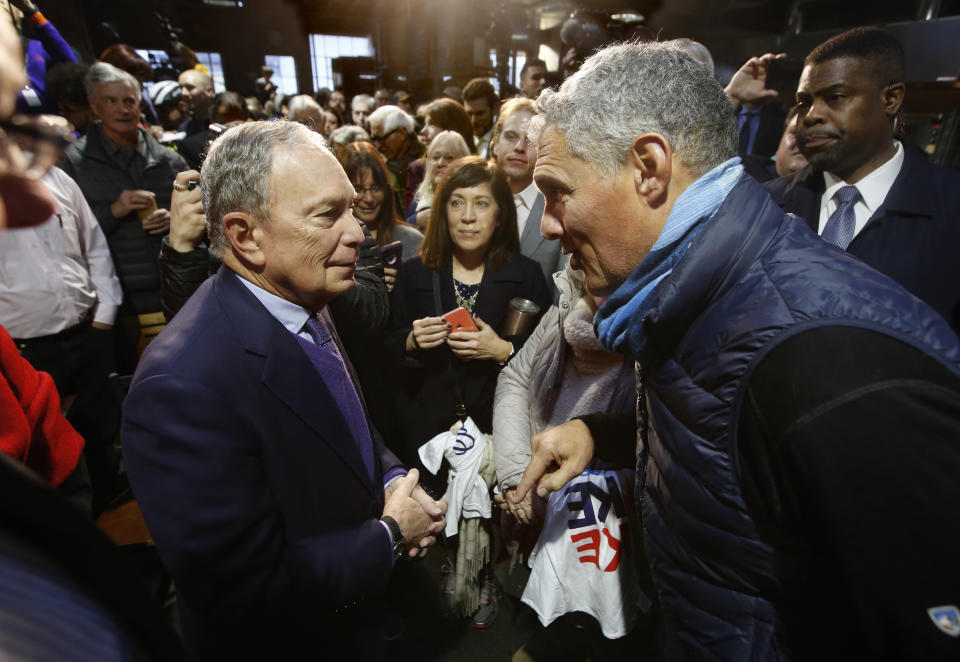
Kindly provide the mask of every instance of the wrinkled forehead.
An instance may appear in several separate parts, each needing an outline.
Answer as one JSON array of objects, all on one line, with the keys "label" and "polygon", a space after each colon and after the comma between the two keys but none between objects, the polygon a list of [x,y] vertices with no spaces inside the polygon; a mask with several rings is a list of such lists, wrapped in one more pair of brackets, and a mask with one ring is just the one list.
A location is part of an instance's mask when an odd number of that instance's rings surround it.
[{"label": "wrinkled forehead", "polygon": [[352,199],[354,194],[353,187],[340,163],[326,146],[320,135],[310,131],[311,135],[295,142],[285,142],[271,147],[271,160],[269,172],[265,174],[268,180],[269,197],[272,200],[286,188],[285,184],[295,184],[301,180],[310,183],[309,189],[317,195],[329,200],[342,199]]},{"label": "wrinkled forehead", "polygon": [[105,96],[122,97],[120,96],[133,97],[139,97],[138,91],[133,84],[128,81],[118,81],[116,82],[100,83],[94,87],[94,96],[98,97]]}]

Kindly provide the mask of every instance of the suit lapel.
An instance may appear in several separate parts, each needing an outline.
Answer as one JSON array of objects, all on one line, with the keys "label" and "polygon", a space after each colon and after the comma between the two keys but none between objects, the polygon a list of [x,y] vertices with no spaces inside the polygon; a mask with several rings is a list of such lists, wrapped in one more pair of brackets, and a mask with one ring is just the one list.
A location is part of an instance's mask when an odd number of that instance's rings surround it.
[{"label": "suit lapel", "polygon": [[805,221],[814,232],[818,234],[819,226],[820,202],[824,188],[823,172],[808,165],[796,173],[784,190],[784,209],[798,216]]},{"label": "suit lapel", "polygon": [[356,443],[331,393],[294,335],[281,325],[246,288],[232,271],[222,267],[214,277],[218,297],[247,351],[264,358],[261,380],[300,420],[314,431],[321,441],[332,447],[346,464],[372,493],[376,494]]},{"label": "suit lapel", "polygon": [[545,205],[545,199],[542,193],[537,193],[534,204],[527,217],[520,243],[522,255],[530,256],[537,250],[544,239],[540,231],[540,227]]}]

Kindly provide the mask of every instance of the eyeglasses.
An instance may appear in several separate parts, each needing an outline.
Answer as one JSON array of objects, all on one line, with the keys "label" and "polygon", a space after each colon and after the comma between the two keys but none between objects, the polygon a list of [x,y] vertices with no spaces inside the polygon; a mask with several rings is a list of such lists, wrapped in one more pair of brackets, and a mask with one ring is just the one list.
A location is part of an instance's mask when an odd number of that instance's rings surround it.
[{"label": "eyeglasses", "polygon": [[398,127],[393,130],[387,133],[380,136],[371,136],[371,140],[375,143],[381,142],[385,142],[391,135],[398,131],[402,127]]},{"label": "eyeglasses", "polygon": [[380,186],[375,184],[368,187],[355,187],[356,193],[356,198],[359,199],[364,197],[368,193],[372,194],[375,197],[383,192],[383,188]]},{"label": "eyeglasses", "polygon": [[0,121],[0,170],[14,171],[21,175],[32,178],[42,177],[50,168],[59,161],[65,147],[75,139],[72,133],[72,127],[65,119],[54,116],[35,116],[15,115],[9,119]]}]

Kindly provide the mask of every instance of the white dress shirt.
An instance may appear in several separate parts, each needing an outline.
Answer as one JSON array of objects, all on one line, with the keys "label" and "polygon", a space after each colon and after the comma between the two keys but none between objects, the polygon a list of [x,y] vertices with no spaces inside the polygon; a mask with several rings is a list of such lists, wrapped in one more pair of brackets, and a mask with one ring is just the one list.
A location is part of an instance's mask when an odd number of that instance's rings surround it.
[{"label": "white dress shirt", "polygon": [[522,237],[525,227],[527,219],[532,209],[539,191],[536,186],[532,181],[526,188],[519,193],[514,195],[514,201],[516,206],[517,214],[518,235]]},{"label": "white dress shirt", "polygon": [[[899,141],[894,141],[896,152],[889,160],[856,183],[861,199],[854,205],[855,219],[854,238],[861,232],[877,209],[881,206],[900,171],[904,160],[903,148]],[[824,172],[825,190],[821,199],[818,233],[822,235],[828,220],[838,206],[834,196],[839,189],[848,184],[827,171]]]},{"label": "white dress shirt", "polygon": [[57,203],[57,212],[44,223],[35,227],[10,229],[0,238],[0,322],[14,338],[32,338],[54,334],[77,325],[93,309],[93,321],[112,325],[122,300],[122,292],[105,236],[77,184],[61,170],[54,167],[43,177],[43,182],[52,193]]},{"label": "white dress shirt", "polygon": [[479,137],[475,136],[474,137],[475,144],[478,156],[485,159],[489,158],[489,147],[496,120],[494,117],[494,122],[485,134]]}]

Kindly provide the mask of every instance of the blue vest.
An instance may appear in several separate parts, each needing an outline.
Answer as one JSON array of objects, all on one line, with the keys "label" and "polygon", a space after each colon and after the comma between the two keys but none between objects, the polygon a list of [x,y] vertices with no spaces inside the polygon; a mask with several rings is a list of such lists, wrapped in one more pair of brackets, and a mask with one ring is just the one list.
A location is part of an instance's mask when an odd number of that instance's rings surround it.
[{"label": "blue vest", "polygon": [[777,616],[769,598],[779,585],[773,549],[762,539],[744,501],[737,451],[737,427],[743,395],[753,369],[771,349],[792,335],[824,325],[845,325],[876,330],[915,346],[960,374],[960,344],[948,325],[934,311],[887,278],[818,238],[799,218],[784,214],[753,179],[744,176],[671,274],[654,290],[652,308],[634,323],[641,325],[655,358],[642,366],[648,405],[637,421],[646,454],[645,477],[638,471],[638,499],[642,499],[644,538],[666,625],[665,659],[769,660],[787,657],[777,642]]}]

